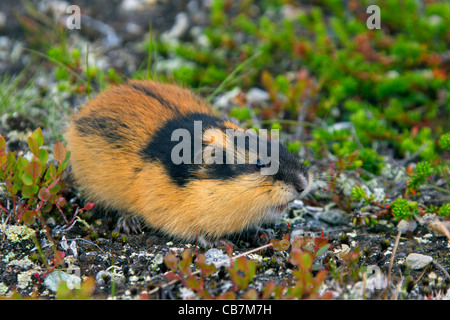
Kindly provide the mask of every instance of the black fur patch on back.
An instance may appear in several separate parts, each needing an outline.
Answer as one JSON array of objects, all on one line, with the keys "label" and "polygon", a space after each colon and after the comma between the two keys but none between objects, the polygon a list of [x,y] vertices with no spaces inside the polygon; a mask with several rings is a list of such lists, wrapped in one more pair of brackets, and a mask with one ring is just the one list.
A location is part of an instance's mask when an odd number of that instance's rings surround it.
[{"label": "black fur patch on back", "polygon": [[99,118],[85,116],[80,118],[75,121],[75,125],[77,129],[81,136],[90,136],[95,135],[103,138],[115,148],[123,148],[130,139],[123,133],[122,129],[130,129],[127,125],[114,118],[108,117],[97,117]]},{"label": "black fur patch on back", "polygon": [[178,109],[172,104],[154,91],[152,91],[150,86],[139,83],[133,82],[128,84],[128,86],[139,92],[140,92],[154,99],[160,103],[163,106],[168,109],[177,114],[179,113]]}]

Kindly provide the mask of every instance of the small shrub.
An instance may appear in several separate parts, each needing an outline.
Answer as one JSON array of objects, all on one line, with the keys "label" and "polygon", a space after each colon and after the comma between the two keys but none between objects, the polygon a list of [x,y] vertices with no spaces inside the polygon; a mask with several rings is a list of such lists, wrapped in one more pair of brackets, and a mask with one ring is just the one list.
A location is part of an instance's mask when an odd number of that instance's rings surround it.
[{"label": "small shrub", "polygon": [[427,180],[434,172],[434,170],[431,166],[427,161],[423,161],[425,162],[419,162],[416,166],[415,173],[411,175],[410,180],[406,183],[408,184],[407,189],[407,194],[416,194],[419,189]]},{"label": "small shrub", "polygon": [[0,181],[3,181],[5,190],[7,195],[12,201],[12,207],[8,211],[4,206],[0,206],[8,215],[11,220],[17,219],[31,225],[37,217],[41,216],[41,210],[49,211],[52,203],[58,205],[65,200],[61,197],[61,191],[65,188],[65,183],[63,182],[64,172],[68,164],[70,154],[60,142],[56,143],[53,149],[53,156],[56,162],[50,162],[48,153],[43,147],[44,139],[40,128],[37,128],[27,140],[28,145],[31,153],[31,157],[19,156],[18,158],[14,152],[6,152],[6,140],[0,135]]},{"label": "small shrub", "polygon": [[394,220],[411,220],[415,218],[417,216],[418,212],[418,206],[417,202],[409,201],[405,199],[401,198],[397,198],[391,205],[392,209],[392,212],[394,216]]},{"label": "small shrub", "polygon": [[445,217],[449,217],[450,215],[450,203],[447,203],[443,205],[439,208],[438,213],[438,215]]}]

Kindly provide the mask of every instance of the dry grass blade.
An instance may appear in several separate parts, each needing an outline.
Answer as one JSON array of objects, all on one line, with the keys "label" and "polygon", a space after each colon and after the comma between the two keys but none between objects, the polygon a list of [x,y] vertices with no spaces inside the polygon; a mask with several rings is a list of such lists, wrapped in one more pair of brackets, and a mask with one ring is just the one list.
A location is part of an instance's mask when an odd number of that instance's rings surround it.
[{"label": "dry grass blade", "polygon": [[387,280],[386,288],[384,296],[385,301],[386,300],[388,296],[389,286],[390,285],[391,273],[393,264],[399,241],[401,235],[401,231],[398,231],[395,242],[394,247],[392,252],[390,261],[388,269]]}]

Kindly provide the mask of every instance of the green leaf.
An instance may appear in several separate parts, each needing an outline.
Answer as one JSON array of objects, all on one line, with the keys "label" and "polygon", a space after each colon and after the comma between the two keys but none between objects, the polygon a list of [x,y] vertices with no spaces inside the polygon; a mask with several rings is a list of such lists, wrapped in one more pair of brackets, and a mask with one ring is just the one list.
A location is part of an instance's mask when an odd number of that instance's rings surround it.
[{"label": "green leaf", "polygon": [[16,166],[16,171],[20,171],[22,168],[26,167],[29,163],[27,159],[22,157],[20,157],[17,159]]},{"label": "green leaf", "polygon": [[317,250],[315,254],[317,258],[318,257],[321,256],[324,252],[330,249],[331,246],[328,242],[327,244]]},{"label": "green leaf", "polygon": [[191,269],[190,266],[192,262],[192,258],[190,250],[187,249],[183,251],[182,255],[182,259],[179,263],[178,266],[180,270],[183,274],[188,275],[191,273]]},{"label": "green leaf", "polygon": [[235,118],[239,120],[241,122],[252,119],[251,118],[251,114],[249,108],[245,107],[233,107],[230,112],[230,116]]},{"label": "green leaf", "polygon": [[309,270],[312,266],[313,260],[311,255],[307,253],[303,253],[301,261],[302,263],[302,265],[305,270]]},{"label": "green leaf", "polygon": [[31,191],[33,195],[37,194],[39,190],[39,187],[37,185],[33,185],[32,187],[31,185]]},{"label": "green leaf", "polygon": [[352,200],[357,201],[367,198],[367,196],[365,192],[361,186],[354,186],[351,191]]},{"label": "green leaf", "polygon": [[2,156],[0,156],[0,167],[1,167],[5,164],[7,163],[8,156],[6,155]]},{"label": "green leaf", "polygon": [[22,182],[23,182],[25,186],[31,186],[33,183],[33,176],[24,172],[22,175]]},{"label": "green leaf", "polygon": [[0,137],[0,151],[5,151],[6,147],[6,142],[3,136],[1,134]]},{"label": "green leaf", "polygon": [[36,158],[39,154],[39,146],[35,139],[31,137],[28,137],[27,142],[30,150],[32,154],[36,156]]},{"label": "green leaf", "polygon": [[[441,148],[445,150],[446,149],[450,149],[450,133],[444,133],[440,138],[440,142]],[[1,146],[1,142],[0,145]],[[1,150],[1,147],[0,148]]]},{"label": "green leaf", "polygon": [[295,249],[291,251],[291,260],[290,258],[291,263],[297,266],[301,269],[303,273],[309,272],[311,268],[313,263],[313,259],[311,254],[298,249]]},{"label": "green leaf", "polygon": [[7,163],[6,161],[7,167],[7,168],[11,168],[11,166],[15,164],[16,161],[15,154],[14,152],[8,152],[7,159]]},{"label": "green leaf", "polygon": [[34,185],[30,186],[25,186],[22,190],[22,196],[27,199],[32,197],[34,195],[39,191],[39,187],[37,185]]},{"label": "green leaf", "polygon": [[57,171],[53,163],[50,163],[48,172],[49,172],[52,179],[56,179],[57,175]]},{"label": "green leaf", "polygon": [[201,289],[201,284],[197,279],[193,278],[189,278],[188,280],[187,278],[187,286],[192,289],[197,291]]},{"label": "green leaf", "polygon": [[43,149],[41,149],[40,148],[38,157],[41,162],[43,166],[45,166],[47,162],[49,156],[47,151]]},{"label": "green leaf", "polygon": [[44,139],[41,128],[39,127],[32,133],[31,137],[37,142],[39,148],[40,147],[43,145],[44,141]]},{"label": "green leaf", "polygon": [[214,264],[205,264],[206,258],[204,254],[199,254],[196,259],[196,263],[200,270],[203,277],[207,277],[216,272],[216,268],[215,268]]},{"label": "green leaf", "polygon": [[28,210],[23,214],[22,219],[27,225],[30,225],[34,223],[37,215],[35,211],[29,210]]},{"label": "green leaf", "polygon": [[61,164],[60,168],[59,169],[58,168],[59,172],[61,172],[66,169],[67,166],[69,162],[70,156],[70,152],[68,152],[67,151],[66,156],[64,160]]},{"label": "green leaf", "polygon": [[442,205],[439,210],[438,213],[439,216],[449,217],[450,215],[450,203],[445,203],[447,204]]},{"label": "green leaf", "polygon": [[13,185],[10,191],[11,191],[12,195],[13,196],[17,194],[19,190],[19,186],[17,184],[13,184]]},{"label": "green leaf", "polygon": [[55,194],[61,190],[61,184],[59,184],[55,185],[52,189],[51,187],[49,190],[52,194]]}]

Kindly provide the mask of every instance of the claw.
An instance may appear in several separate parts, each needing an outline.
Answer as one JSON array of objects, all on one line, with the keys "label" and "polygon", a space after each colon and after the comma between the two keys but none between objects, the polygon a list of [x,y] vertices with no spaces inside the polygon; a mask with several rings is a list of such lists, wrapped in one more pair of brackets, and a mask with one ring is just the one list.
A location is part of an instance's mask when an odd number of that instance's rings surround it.
[{"label": "claw", "polygon": [[139,234],[142,230],[142,219],[138,217],[132,216],[121,216],[118,220],[117,224],[116,225],[115,231],[119,232],[121,231],[128,234],[133,233]]}]

